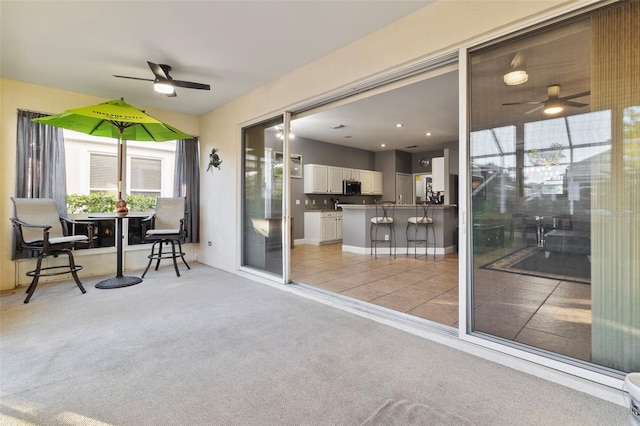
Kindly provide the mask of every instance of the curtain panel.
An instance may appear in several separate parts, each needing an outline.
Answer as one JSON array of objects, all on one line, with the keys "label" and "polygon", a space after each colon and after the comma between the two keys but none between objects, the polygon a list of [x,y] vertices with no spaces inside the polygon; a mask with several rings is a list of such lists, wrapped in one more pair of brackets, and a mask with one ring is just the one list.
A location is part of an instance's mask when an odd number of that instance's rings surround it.
[{"label": "curtain panel", "polygon": [[62,129],[38,123],[32,122],[32,118],[39,118],[47,115],[30,111],[18,110],[17,131],[16,169],[17,173],[16,180],[16,198],[53,198],[56,202],[60,217],[66,217],[66,178],[64,141]]},{"label": "curtain panel", "polygon": [[197,243],[199,240],[199,209],[200,197],[199,142],[197,138],[185,140],[178,140],[176,146],[174,187],[173,194],[174,197],[186,197],[186,204],[187,216],[185,226],[187,233],[186,242]]}]

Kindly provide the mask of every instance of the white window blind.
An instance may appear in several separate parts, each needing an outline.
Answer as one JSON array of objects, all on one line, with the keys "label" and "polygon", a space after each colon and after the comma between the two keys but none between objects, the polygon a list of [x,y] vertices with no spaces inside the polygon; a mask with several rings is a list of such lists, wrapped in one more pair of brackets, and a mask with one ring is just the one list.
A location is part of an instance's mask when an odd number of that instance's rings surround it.
[{"label": "white window blind", "polygon": [[162,161],[159,159],[131,157],[131,170],[130,177],[131,193],[143,195],[160,195],[162,185]]},{"label": "white window blind", "polygon": [[117,156],[113,155],[92,153],[90,156],[90,193],[105,192],[113,192],[117,191]]}]

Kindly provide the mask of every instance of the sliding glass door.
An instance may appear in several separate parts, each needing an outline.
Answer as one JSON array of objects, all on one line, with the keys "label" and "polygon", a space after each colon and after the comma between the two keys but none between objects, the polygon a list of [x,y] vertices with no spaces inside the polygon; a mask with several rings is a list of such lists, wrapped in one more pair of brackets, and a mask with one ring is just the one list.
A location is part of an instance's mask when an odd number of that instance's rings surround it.
[{"label": "sliding glass door", "polygon": [[242,218],[242,255],[241,266],[256,271],[263,272],[283,282],[289,282],[289,256],[291,232],[289,208],[289,187],[286,177],[290,174],[289,161],[285,161],[289,156],[288,132],[289,114],[285,113],[283,117],[278,117],[243,129]]},{"label": "sliding glass door", "polygon": [[283,189],[284,175],[282,117],[277,118],[243,129],[243,161],[242,188],[243,192],[242,221],[242,266],[281,276],[283,272]]},{"label": "sliding glass door", "polygon": [[469,56],[470,131],[469,140],[469,182],[472,220],[467,229],[472,233],[472,280],[469,322],[472,332],[554,357],[559,355],[621,372],[640,370],[640,190],[640,98],[638,41],[640,37],[640,2],[630,2],[594,12],[590,16],[472,51]]}]

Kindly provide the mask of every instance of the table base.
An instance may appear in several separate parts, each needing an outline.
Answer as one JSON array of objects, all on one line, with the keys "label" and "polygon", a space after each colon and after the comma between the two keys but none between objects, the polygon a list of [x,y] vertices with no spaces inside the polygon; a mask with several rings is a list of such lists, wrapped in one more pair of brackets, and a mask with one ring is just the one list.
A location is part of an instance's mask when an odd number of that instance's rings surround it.
[{"label": "table base", "polygon": [[124,277],[117,277],[111,278],[98,282],[95,286],[96,288],[103,289],[118,288],[125,287],[137,284],[143,281],[140,277],[122,276]]}]

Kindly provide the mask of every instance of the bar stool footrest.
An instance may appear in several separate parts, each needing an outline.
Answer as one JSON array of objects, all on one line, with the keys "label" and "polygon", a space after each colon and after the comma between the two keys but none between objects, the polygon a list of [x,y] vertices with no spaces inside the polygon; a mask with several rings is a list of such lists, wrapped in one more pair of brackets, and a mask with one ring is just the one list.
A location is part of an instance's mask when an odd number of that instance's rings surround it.
[{"label": "bar stool footrest", "polygon": [[[68,265],[61,265],[59,266],[55,266],[40,268],[40,272],[38,274],[36,270],[27,271],[26,275],[30,277],[34,277],[37,275],[41,277],[50,276],[60,275],[77,272],[83,269],[83,265],[75,265],[74,269]],[[56,270],[58,269],[64,269],[63,271],[42,273],[42,271]]]}]

